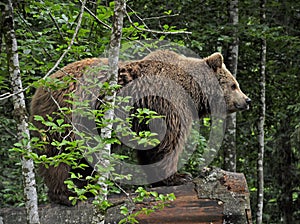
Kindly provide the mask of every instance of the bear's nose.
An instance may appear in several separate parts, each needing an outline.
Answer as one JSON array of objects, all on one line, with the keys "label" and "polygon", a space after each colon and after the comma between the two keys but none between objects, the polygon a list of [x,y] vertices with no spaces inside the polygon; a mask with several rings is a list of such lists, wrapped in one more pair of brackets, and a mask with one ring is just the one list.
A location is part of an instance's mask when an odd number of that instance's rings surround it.
[{"label": "bear's nose", "polygon": [[246,98],[246,100],[245,100],[248,105],[251,104],[251,99],[250,98]]}]

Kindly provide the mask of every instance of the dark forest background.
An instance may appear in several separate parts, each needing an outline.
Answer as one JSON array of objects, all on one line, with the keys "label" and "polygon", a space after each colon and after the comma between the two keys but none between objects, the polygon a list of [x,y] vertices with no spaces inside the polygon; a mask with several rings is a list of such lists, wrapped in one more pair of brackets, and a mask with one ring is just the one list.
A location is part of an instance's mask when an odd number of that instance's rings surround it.
[{"label": "dark forest background", "polygon": [[[237,114],[236,141],[237,155],[236,170],[245,174],[251,194],[252,213],[255,217],[257,200],[257,185],[258,133],[257,126],[260,109],[260,71],[261,39],[265,37],[267,45],[266,66],[266,113],[265,117],[264,202],[263,223],[289,223],[285,220],[291,220],[293,224],[300,220],[300,163],[300,85],[299,77],[300,53],[300,2],[292,0],[271,0],[266,2],[266,18],[263,24],[261,20],[260,1],[244,0],[238,3],[239,17],[237,29],[239,51],[237,75],[237,79],[243,90],[253,100],[250,111]],[[125,17],[124,21],[123,38],[124,42],[131,40],[158,39],[171,41],[187,47],[203,58],[219,50],[227,60],[228,48],[232,42],[232,25],[229,20],[228,1],[206,0],[185,0],[181,1],[171,0],[160,1],[154,0],[127,1],[127,11],[132,21]],[[43,77],[52,67],[67,47],[75,28],[81,1],[65,1],[55,0],[34,1],[16,1],[14,6],[17,38],[19,48],[20,66],[24,87]],[[21,167],[18,154],[9,150],[16,141],[16,131],[11,98],[0,100],[0,207],[23,206]],[[85,12],[81,28],[75,43],[59,67],[83,58],[100,56],[108,46],[110,38],[110,30],[99,21],[110,24],[114,6],[108,1],[89,0],[87,6],[90,11]],[[5,45],[1,41],[0,64],[0,95],[10,91]],[[42,182],[38,180],[39,198],[41,204],[47,201]],[[26,89],[26,98],[29,106],[34,87]],[[184,29],[192,34],[167,34],[171,31]],[[214,164],[222,167],[222,151]],[[149,32],[145,30],[167,31],[166,33]]]}]

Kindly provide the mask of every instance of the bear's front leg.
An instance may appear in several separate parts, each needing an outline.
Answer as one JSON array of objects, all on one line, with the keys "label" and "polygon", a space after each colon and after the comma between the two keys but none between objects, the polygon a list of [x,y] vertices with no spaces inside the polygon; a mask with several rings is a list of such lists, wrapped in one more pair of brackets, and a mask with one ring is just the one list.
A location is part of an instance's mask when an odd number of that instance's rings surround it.
[{"label": "bear's front leg", "polygon": [[162,185],[171,186],[181,185],[186,183],[192,180],[192,176],[190,174],[186,173],[184,174],[178,173],[178,166],[179,154],[180,149],[175,150],[171,152],[164,155],[164,159],[161,160],[161,165],[158,166],[158,169],[155,169],[161,176],[163,180],[158,183],[154,184],[154,186]]},{"label": "bear's front leg", "polygon": [[138,151],[138,156],[140,165],[143,165],[143,169],[147,177],[148,182],[152,187],[165,186],[165,185],[170,186],[180,185],[192,180],[191,174],[181,174],[177,172],[178,166],[177,168],[179,154],[177,150],[171,151],[163,150],[159,154],[159,149],[151,149],[147,151]]}]

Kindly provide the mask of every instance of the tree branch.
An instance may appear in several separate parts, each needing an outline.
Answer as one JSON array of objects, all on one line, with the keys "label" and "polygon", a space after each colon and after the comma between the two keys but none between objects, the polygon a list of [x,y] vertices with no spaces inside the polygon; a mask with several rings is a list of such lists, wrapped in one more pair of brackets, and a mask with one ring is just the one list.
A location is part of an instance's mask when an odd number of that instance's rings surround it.
[{"label": "tree branch", "polygon": [[[24,16],[19,15],[21,14],[17,12],[17,14],[21,20],[25,25],[29,31],[36,40],[38,40],[37,36],[35,34],[32,30],[30,26],[28,25],[26,21],[23,17]],[[42,44],[41,43],[42,48],[46,54],[47,54],[50,59],[52,59],[52,57],[48,51],[44,48]]]},{"label": "tree branch", "polygon": [[81,24],[84,11],[85,10],[86,0],[84,0],[82,3],[82,4],[81,8],[77,25],[75,29],[75,31],[71,40],[70,43],[67,48],[63,53],[56,63],[53,67],[53,68],[49,70],[47,74],[43,77],[43,79],[47,78],[58,66],[67,53],[68,53],[72,46],[79,31]]},{"label": "tree branch", "polygon": [[[110,29],[111,31],[111,26],[110,26],[104,22],[99,19],[89,8],[85,7],[84,7],[87,12],[100,24],[104,26],[106,29]],[[82,1],[80,0],[79,1],[82,5]]]},{"label": "tree branch", "polygon": [[14,96],[26,91],[30,86],[30,85],[18,91],[13,93],[7,92],[1,95],[0,96],[0,101],[3,100],[7,99]]},{"label": "tree branch", "polygon": [[180,15],[178,14],[174,14],[170,15],[168,15],[158,16],[145,18],[142,20],[156,20],[164,18],[176,17]]},{"label": "tree branch", "polygon": [[4,122],[0,121],[1,126],[3,127],[6,132],[15,138],[19,137],[18,136],[10,130]]},{"label": "tree branch", "polygon": [[126,11],[126,15],[131,25],[136,29],[144,32],[148,32],[156,34],[192,34],[192,32],[186,31],[160,31],[148,29],[142,28],[139,27],[134,24],[129,14]]},{"label": "tree branch", "polygon": [[64,40],[63,34],[62,33],[55,19],[50,12],[49,15],[54,24],[58,31],[60,35],[62,40]]}]

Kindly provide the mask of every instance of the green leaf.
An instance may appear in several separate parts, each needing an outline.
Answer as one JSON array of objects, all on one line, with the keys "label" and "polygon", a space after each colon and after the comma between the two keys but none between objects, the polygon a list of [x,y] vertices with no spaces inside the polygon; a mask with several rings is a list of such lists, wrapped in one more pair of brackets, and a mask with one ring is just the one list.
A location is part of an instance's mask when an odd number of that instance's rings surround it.
[{"label": "green leaf", "polygon": [[39,121],[44,121],[44,118],[42,116],[38,115],[34,115],[34,120]]},{"label": "green leaf", "polygon": [[150,194],[154,197],[158,197],[158,193],[154,191],[150,192]]},{"label": "green leaf", "polygon": [[127,207],[125,206],[121,206],[120,209],[120,213],[125,216],[128,215],[129,212]]},{"label": "green leaf", "polygon": [[64,119],[57,119],[57,121],[56,121],[58,125],[59,126],[60,126],[64,123]]}]

